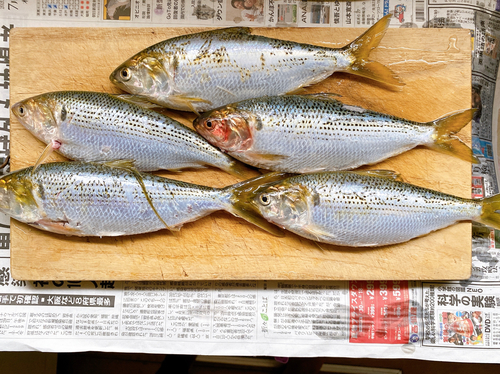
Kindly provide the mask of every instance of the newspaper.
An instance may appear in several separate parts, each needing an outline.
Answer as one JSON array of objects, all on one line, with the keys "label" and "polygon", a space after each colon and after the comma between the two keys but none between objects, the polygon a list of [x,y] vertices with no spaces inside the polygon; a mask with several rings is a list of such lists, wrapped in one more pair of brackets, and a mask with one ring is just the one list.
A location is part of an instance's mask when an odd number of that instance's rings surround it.
[{"label": "newspaper", "polygon": [[[60,352],[93,350],[123,352],[176,353],[208,355],[235,355],[376,357],[499,363],[500,355],[491,353],[500,343],[500,303],[499,232],[476,223],[473,227],[472,278],[462,282],[361,281],[315,282],[279,281],[183,281],[134,282],[20,281],[12,278],[9,263],[9,220],[2,216],[0,220],[0,349]],[[156,26],[355,27],[368,27],[385,14],[392,13],[391,27],[460,27],[472,30],[474,37],[472,106],[478,109],[473,121],[473,151],[481,162],[473,166],[472,197],[481,198],[498,193],[499,176],[495,167],[498,155],[497,125],[500,96],[496,87],[499,60],[500,20],[496,1],[460,0],[381,0],[361,1],[229,0],[0,0],[1,27],[0,34],[0,164],[7,160],[9,152],[9,32],[13,27],[38,26],[121,27]],[[2,173],[9,172],[7,164],[2,166]]]}]

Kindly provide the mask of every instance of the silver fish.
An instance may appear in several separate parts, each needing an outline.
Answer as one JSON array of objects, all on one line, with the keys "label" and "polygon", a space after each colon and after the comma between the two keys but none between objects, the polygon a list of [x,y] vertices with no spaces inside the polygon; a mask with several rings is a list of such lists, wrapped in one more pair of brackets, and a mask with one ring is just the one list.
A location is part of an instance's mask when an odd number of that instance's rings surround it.
[{"label": "silver fish", "polygon": [[111,236],[130,235],[151,232],[166,228],[173,230],[179,230],[183,224],[196,220],[215,211],[224,210],[247,220],[276,235],[280,235],[279,229],[239,204],[236,197],[240,191],[259,183],[259,178],[223,188],[212,188],[140,173],[134,169],[129,161],[116,161],[107,163],[94,163],[64,162],[43,164],[35,169],[31,167],[10,173],[0,179],[0,211],[15,219],[40,229],[60,234],[80,236]]},{"label": "silver fish", "polygon": [[250,28],[235,28],[221,29],[176,37],[156,44],[147,48],[130,58],[113,71],[110,77],[111,82],[127,92],[147,97],[151,101],[169,108],[198,112],[209,110],[220,106],[254,97],[278,95],[284,94],[321,81],[337,71],[346,72],[394,85],[402,85],[399,79],[390,69],[379,63],[367,60],[371,50],[377,47],[390,22],[391,15],[386,15],[358,38],[341,49],[329,48],[253,35]]},{"label": "silver fish", "polygon": [[314,241],[343,246],[377,246],[401,243],[464,220],[474,220],[500,229],[500,215],[496,211],[500,209],[500,195],[480,200],[462,198],[405,183],[395,180],[398,174],[388,171],[364,171],[360,172],[328,172],[299,175],[262,185],[238,197],[257,210],[269,221],[283,228]]},{"label": "silver fish", "polygon": [[226,155],[210,144],[193,130],[164,115],[109,94],[97,92],[69,91],[47,93],[23,100],[12,107],[12,111],[24,127],[36,137],[69,159],[81,161],[106,161],[122,159],[133,159],[137,169],[144,171],[167,170],[177,170],[187,168],[197,168],[210,165],[241,177],[246,175],[247,168],[237,161]]},{"label": "silver fish", "polygon": [[463,110],[430,122],[423,123],[412,121],[350,105],[346,105],[327,94],[314,94],[299,96],[279,96],[251,99],[229,105],[204,113],[196,119],[193,124],[196,130],[212,144],[240,161],[262,169],[300,173],[354,169],[362,165],[373,164],[404,152],[418,146],[423,146],[467,160],[477,163],[471,149],[453,135],[470,122],[476,109]]}]

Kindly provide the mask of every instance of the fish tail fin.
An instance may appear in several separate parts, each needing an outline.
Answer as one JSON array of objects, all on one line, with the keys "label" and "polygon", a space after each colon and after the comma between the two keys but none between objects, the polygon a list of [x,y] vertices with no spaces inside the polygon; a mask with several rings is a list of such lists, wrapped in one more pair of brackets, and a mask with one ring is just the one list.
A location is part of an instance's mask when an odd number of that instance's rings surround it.
[{"label": "fish tail fin", "polygon": [[453,136],[471,121],[477,109],[467,109],[462,111],[454,113],[427,123],[429,125],[435,127],[434,142],[433,144],[429,144],[428,147],[440,152],[445,153],[476,164],[480,161],[474,156],[471,148],[461,141],[458,137]]},{"label": "fish tail fin", "polygon": [[482,199],[482,208],[480,218],[475,220],[489,226],[500,230],[500,194],[499,194],[486,198]]},{"label": "fish tail fin", "polygon": [[253,198],[269,183],[285,178],[291,174],[277,172],[273,172],[250,179],[224,188],[224,191],[229,193],[230,204],[225,209],[236,216],[244,219],[249,222],[274,235],[280,237],[284,236],[283,231],[275,225],[270,223],[262,217],[253,203]]},{"label": "fish tail fin", "polygon": [[373,25],[364,33],[348,45],[343,48],[351,57],[353,61],[351,65],[347,68],[347,72],[374,80],[380,82],[397,86],[403,86],[404,84],[394,72],[383,64],[373,61],[367,60],[371,51],[378,46],[388,27],[393,14],[388,14]]}]

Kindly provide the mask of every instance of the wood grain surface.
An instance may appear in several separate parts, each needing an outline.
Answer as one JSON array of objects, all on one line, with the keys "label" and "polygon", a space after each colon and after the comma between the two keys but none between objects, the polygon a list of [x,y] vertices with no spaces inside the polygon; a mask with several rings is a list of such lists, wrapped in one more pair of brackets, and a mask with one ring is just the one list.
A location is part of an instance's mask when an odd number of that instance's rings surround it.
[{"label": "wood grain surface", "polygon": [[[378,279],[467,279],[471,274],[471,222],[464,222],[403,244],[369,249],[344,248],[315,243],[290,233],[283,238],[276,238],[244,221],[224,212],[218,212],[183,227],[179,233],[173,234],[165,230],[150,234],[111,238],[79,238],[47,233],[15,221],[11,222],[11,270],[14,278],[24,280],[142,280],[247,279],[347,280]],[[390,29],[377,49],[372,52],[371,58],[385,64],[398,73],[406,85],[399,89],[338,72],[320,84],[308,88],[306,92],[334,92],[340,94],[344,102],[419,121],[430,121],[454,111],[469,108],[471,103],[471,39],[468,29]],[[143,48],[170,37],[203,30],[199,28],[16,28],[11,32],[10,49],[11,77],[11,103],[48,91],[77,90],[119,92],[107,78],[115,67]],[[418,148],[374,166],[370,169],[391,169],[401,173],[405,181],[464,197],[471,196],[471,164],[459,159],[422,148]],[[362,29],[266,29],[253,29],[256,34],[340,48],[360,34]],[[12,116],[11,125],[11,170],[33,165],[45,146],[33,137]],[[237,179],[216,169],[161,174],[172,178],[219,187],[235,183]],[[166,112],[189,126],[194,118],[193,114]],[[459,134],[470,146],[470,125]],[[62,156],[54,155],[49,160],[62,160]]]}]

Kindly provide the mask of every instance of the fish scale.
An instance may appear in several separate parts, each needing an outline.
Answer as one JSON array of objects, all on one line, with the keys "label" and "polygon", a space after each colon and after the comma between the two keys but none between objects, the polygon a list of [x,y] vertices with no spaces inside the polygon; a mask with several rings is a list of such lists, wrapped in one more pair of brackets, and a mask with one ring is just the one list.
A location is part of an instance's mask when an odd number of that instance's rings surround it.
[{"label": "fish scale", "polygon": [[[247,197],[267,220],[306,238],[321,242],[345,246],[375,246],[393,244],[407,241],[411,239],[448,226],[463,220],[484,220],[498,228],[500,219],[488,215],[498,215],[493,211],[498,209],[500,199],[498,195],[488,200],[475,200],[462,198],[394,180],[395,174],[378,171],[366,172],[331,172],[307,174],[292,177],[262,186]],[[484,205],[495,204],[492,212],[485,213]]]},{"label": "fish scale", "polygon": [[[355,169],[362,165],[373,164],[421,145],[449,152],[452,147],[456,155],[469,161],[474,160],[471,150],[452,135],[469,122],[473,114],[473,110],[465,110],[431,122],[423,123],[408,120],[362,108],[344,104],[327,94],[264,97],[246,100],[213,110],[198,117],[193,123],[196,130],[211,143],[235,158],[254,166],[265,169],[298,173]],[[445,122],[450,128],[443,131],[438,127]],[[440,131],[445,132],[445,136],[438,137]]]},{"label": "fish scale", "polygon": [[12,111],[24,126],[39,139],[46,143],[57,142],[59,145],[58,152],[71,159],[82,161],[104,161],[120,159],[132,159],[139,170],[150,171],[163,169],[172,170],[210,165],[238,175],[243,173],[245,168],[232,158],[224,154],[210,144],[193,130],[164,115],[109,94],[96,92],[62,91],[44,94],[21,101],[13,106]]}]

